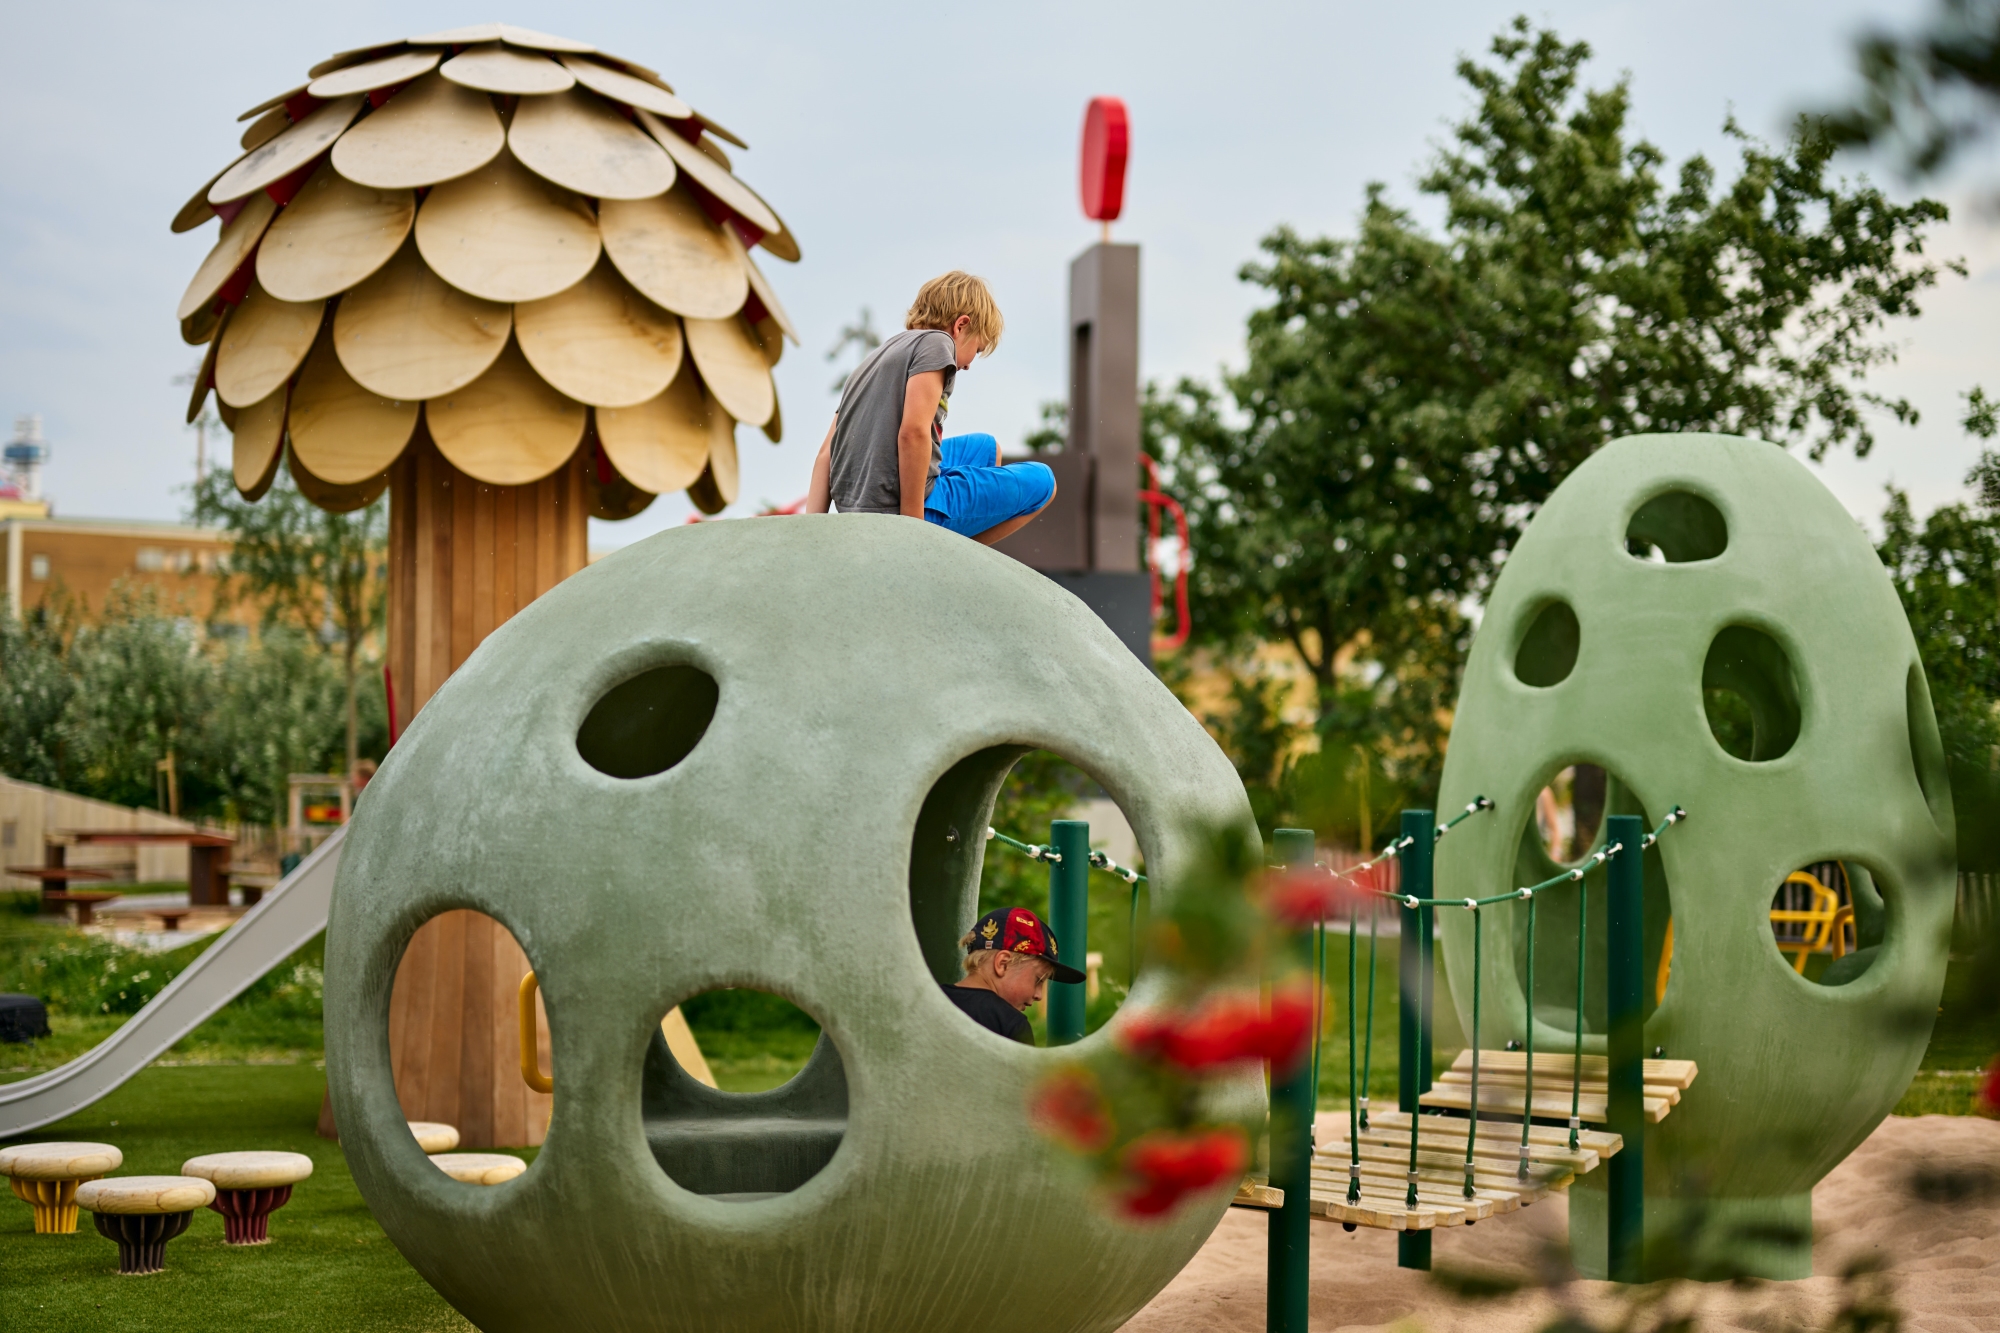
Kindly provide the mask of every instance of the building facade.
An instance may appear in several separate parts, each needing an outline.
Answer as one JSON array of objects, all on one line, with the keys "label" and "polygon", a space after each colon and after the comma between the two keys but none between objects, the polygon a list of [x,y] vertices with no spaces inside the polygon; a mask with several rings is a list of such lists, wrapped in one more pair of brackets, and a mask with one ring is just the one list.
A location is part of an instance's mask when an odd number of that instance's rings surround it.
[{"label": "building facade", "polygon": [[241,610],[218,617],[216,574],[227,559],[230,541],[221,531],[170,523],[112,519],[53,518],[20,512],[0,515],[0,558],[8,609],[17,619],[48,604],[52,598],[67,598],[78,615],[100,615],[117,583],[157,588],[164,611],[208,622],[240,619]]}]

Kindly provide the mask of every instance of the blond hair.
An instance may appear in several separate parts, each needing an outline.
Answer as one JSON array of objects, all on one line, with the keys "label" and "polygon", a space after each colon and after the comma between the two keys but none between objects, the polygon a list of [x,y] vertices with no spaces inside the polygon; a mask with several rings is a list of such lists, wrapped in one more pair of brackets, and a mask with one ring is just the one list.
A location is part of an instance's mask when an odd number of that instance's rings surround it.
[{"label": "blond hair", "polygon": [[970,332],[984,341],[979,355],[990,355],[997,347],[1004,329],[1004,318],[986,283],[981,278],[955,269],[923,284],[906,315],[906,329],[934,329],[950,331],[960,316],[969,316],[972,321]]}]

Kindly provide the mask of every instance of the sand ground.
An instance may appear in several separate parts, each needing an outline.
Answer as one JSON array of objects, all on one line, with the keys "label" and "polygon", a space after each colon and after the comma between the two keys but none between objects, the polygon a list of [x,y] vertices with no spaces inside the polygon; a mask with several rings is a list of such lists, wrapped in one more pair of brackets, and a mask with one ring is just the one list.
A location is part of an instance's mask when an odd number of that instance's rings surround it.
[{"label": "sand ground", "polygon": [[[1814,1277],[1806,1281],[1738,1286],[1687,1283],[1635,1290],[1661,1304],[1635,1326],[1650,1329],[1662,1315],[1685,1310],[1702,1330],[1789,1333],[1828,1329],[1845,1301],[1868,1293],[1838,1276],[1858,1259],[1873,1258],[1886,1269],[1878,1290],[1901,1312],[1905,1333],[1993,1333],[2000,1328],[2000,1122],[1964,1117],[1890,1118],[1815,1190]],[[1314,1221],[1310,1316],[1312,1329],[1411,1333],[1534,1333],[1562,1314],[1565,1303],[1610,1328],[1634,1293],[1607,1283],[1584,1282],[1481,1301],[1460,1300],[1418,1273],[1395,1267],[1395,1234]],[[1190,1333],[1194,1330],[1262,1330],[1265,1325],[1265,1214],[1232,1208],[1199,1254],[1158,1297],[1125,1326],[1132,1333]],[[1510,1216],[1437,1232],[1434,1253],[1439,1266],[1534,1273],[1552,1247],[1567,1244],[1567,1200],[1559,1195]],[[1940,1198],[1946,1178],[1958,1181],[1957,1198]]]}]

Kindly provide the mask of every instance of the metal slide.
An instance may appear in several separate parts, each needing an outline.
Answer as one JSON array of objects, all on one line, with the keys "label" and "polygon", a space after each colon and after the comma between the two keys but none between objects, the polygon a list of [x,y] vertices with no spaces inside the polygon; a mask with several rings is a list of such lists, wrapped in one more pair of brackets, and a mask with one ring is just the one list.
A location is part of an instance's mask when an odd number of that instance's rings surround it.
[{"label": "metal slide", "polygon": [[113,1091],[325,928],[345,828],[328,838],[151,1001],[103,1042],[60,1068],[0,1087],[0,1140],[67,1118]]}]

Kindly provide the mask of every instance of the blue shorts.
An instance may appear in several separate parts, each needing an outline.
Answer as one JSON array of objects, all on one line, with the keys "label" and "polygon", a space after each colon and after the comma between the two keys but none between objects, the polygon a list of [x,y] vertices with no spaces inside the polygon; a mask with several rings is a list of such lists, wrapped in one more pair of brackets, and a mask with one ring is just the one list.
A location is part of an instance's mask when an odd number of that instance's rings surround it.
[{"label": "blue shorts", "polygon": [[1056,489],[1052,471],[1043,463],[1031,462],[997,465],[998,444],[991,434],[970,434],[942,439],[940,446],[940,471],[925,501],[925,520],[964,536],[975,536],[1010,519],[1035,512],[1048,503]]}]

